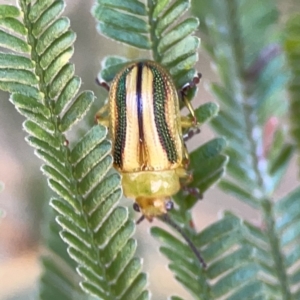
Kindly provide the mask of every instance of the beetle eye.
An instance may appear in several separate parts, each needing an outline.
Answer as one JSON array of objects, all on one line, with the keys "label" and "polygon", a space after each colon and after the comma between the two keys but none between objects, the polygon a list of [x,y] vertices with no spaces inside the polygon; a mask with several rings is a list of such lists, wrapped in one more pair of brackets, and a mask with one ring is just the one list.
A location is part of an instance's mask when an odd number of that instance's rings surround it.
[{"label": "beetle eye", "polygon": [[167,201],[165,204],[165,207],[167,211],[172,210],[174,206],[174,203],[170,200],[171,201]]},{"label": "beetle eye", "polygon": [[138,204],[136,203],[133,204],[133,208],[136,212],[140,212],[140,208]]}]

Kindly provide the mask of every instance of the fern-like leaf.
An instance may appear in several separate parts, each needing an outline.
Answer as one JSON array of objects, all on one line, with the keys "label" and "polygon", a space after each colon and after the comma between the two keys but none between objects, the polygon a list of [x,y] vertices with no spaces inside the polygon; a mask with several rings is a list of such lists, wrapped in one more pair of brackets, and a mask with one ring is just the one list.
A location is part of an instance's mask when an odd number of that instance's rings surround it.
[{"label": "fern-like leaf", "polygon": [[292,74],[289,84],[290,102],[290,114],[291,130],[291,134],[297,146],[298,154],[300,147],[300,128],[299,119],[300,95],[299,74],[300,50],[300,15],[296,15],[291,18],[287,24],[286,28],[285,49],[286,54],[288,61],[289,66],[291,70]]},{"label": "fern-like leaf", "polygon": [[[240,299],[297,299],[298,291],[294,293],[297,282],[297,269],[294,264],[299,261],[296,246],[299,242],[299,226],[295,212],[289,206],[296,205],[299,191],[295,190],[284,198],[275,203],[271,200],[292,156],[293,146],[287,142],[285,130],[277,125],[277,117],[282,115],[287,108],[281,105],[283,101],[281,92],[287,80],[287,73],[282,71],[283,61],[281,50],[275,39],[270,39],[278,14],[273,1],[266,1],[262,4],[242,0],[228,1],[223,2],[211,1],[209,5],[203,1],[195,1],[195,10],[202,19],[201,28],[204,34],[205,46],[216,64],[221,83],[212,85],[212,91],[220,103],[220,115],[212,121],[213,128],[228,139],[227,153],[230,158],[227,170],[229,175],[219,183],[220,187],[261,212],[263,222],[260,227],[254,226],[230,214],[200,233],[198,241],[203,250],[203,255],[208,262],[208,274],[213,298]],[[233,222],[229,230],[226,222]],[[268,36],[263,34],[268,32]]]},{"label": "fern-like leaf", "polygon": [[[257,200],[261,195],[256,195],[253,191],[257,185],[257,172],[263,172],[265,193],[269,195],[273,193],[291,157],[292,149],[291,145],[282,146],[282,128],[274,136],[273,142],[270,147],[264,149],[263,140],[265,138],[263,130],[267,129],[269,119],[276,115],[276,110],[266,113],[265,106],[268,101],[282,102],[280,97],[276,98],[271,97],[275,92],[283,87],[287,77],[280,69],[282,65],[282,57],[279,53],[279,47],[273,44],[268,44],[268,39],[260,36],[257,40],[257,34],[247,34],[250,27],[256,32],[265,31],[275,22],[277,13],[273,1],[265,1],[263,7],[255,8],[248,12],[248,3],[242,0],[229,3],[219,4],[206,9],[206,16],[203,15],[203,31],[208,34],[208,48],[212,45],[215,50],[211,53],[213,58],[218,64],[218,69],[223,85],[217,84],[212,84],[212,91],[216,97],[222,104],[219,116],[212,121],[213,128],[219,133],[227,137],[230,141],[227,152],[230,156],[236,158],[231,160],[228,166],[228,172],[237,182],[225,180],[221,182],[221,187],[233,193],[252,206],[257,207]],[[197,5],[194,9],[199,9],[199,14],[202,15],[201,5]],[[246,15],[244,20],[239,19],[239,14]],[[260,170],[255,169],[257,164],[261,166]],[[226,32],[220,29],[227,27]],[[227,14],[218,15],[222,11]],[[257,135],[253,137],[254,130]],[[278,107],[273,102],[273,106]],[[225,49],[221,51],[217,49]]]},{"label": "fern-like leaf", "polygon": [[[136,243],[131,238],[135,225],[128,218],[128,213],[125,208],[116,206],[121,195],[120,178],[117,174],[109,174],[112,164],[110,141],[106,141],[107,129],[101,126],[95,126],[77,143],[70,148],[65,133],[84,116],[94,100],[94,94],[90,91],[79,92],[81,81],[74,73],[74,65],[68,62],[73,53],[73,46],[76,36],[69,28],[69,20],[61,15],[64,8],[64,2],[59,0],[31,1],[20,0],[20,9],[6,5],[0,6],[1,26],[0,34],[1,46],[15,53],[0,53],[0,88],[11,93],[10,101],[15,105],[18,111],[26,117],[23,128],[30,134],[26,139],[36,150],[36,154],[46,163],[42,167],[42,171],[48,178],[49,185],[58,196],[51,200],[51,205],[57,212],[56,220],[63,230],[59,233],[68,246],[68,253],[76,262],[78,272],[81,276],[83,290],[101,299],[148,299],[148,293],[145,289],[146,277],[141,271],[141,260],[135,257]],[[56,284],[52,279],[63,270],[60,265],[49,263],[49,258],[43,258],[46,271],[42,281],[41,299],[52,299],[51,286]],[[67,286],[74,288],[74,281],[70,282],[65,275],[60,273],[62,288],[59,294],[74,299],[75,295],[63,289]]]}]

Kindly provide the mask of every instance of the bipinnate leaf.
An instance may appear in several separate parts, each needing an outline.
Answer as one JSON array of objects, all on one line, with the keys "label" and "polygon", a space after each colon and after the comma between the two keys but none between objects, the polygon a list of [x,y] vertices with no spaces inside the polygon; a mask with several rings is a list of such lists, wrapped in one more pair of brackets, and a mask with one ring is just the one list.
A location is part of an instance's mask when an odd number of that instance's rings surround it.
[{"label": "bipinnate leaf", "polygon": [[[82,291],[77,288],[79,280],[83,290],[99,299],[148,299],[149,295],[145,288],[147,281],[145,274],[141,273],[141,260],[135,257],[136,245],[132,237],[136,225],[129,219],[127,209],[117,206],[122,193],[119,174],[110,172],[112,167],[111,144],[106,138],[108,130],[102,126],[95,126],[86,133],[79,142],[70,144],[65,133],[81,120],[94,101],[94,94],[90,91],[80,91],[81,81],[75,74],[75,67],[69,61],[73,53],[73,46],[76,36],[69,28],[70,24],[69,20],[61,15],[65,5],[63,1],[46,0],[33,2],[21,0],[18,8],[6,5],[0,6],[0,34],[1,46],[15,53],[0,53],[0,88],[11,93],[10,100],[26,119],[23,126],[29,135],[26,139],[35,149],[35,153],[46,163],[40,168],[48,178],[48,184],[58,196],[52,198],[50,203],[56,212],[56,220],[61,229],[60,236],[67,245],[68,254],[76,262],[71,267],[62,247],[58,248],[49,242],[49,249],[55,257],[44,256],[42,260],[44,272],[41,278],[40,299],[83,299]],[[55,232],[48,232],[47,236],[50,240],[59,233],[56,227]],[[81,278],[74,274],[75,266]]]},{"label": "bipinnate leaf", "polygon": [[[267,147],[263,140],[272,139],[272,131],[279,132],[280,128],[272,128],[272,119],[279,111],[266,109],[266,103],[270,102],[273,108],[281,107],[282,98],[273,96],[283,87],[288,77],[281,70],[283,64],[279,46],[269,40],[268,36],[256,38],[253,32],[265,32],[272,29],[278,14],[272,1],[265,1],[261,7],[255,6],[250,11],[246,1],[236,1],[203,7],[205,2],[200,1],[195,8],[199,15],[203,17],[202,28],[206,35],[205,40],[207,48],[213,47],[214,50],[210,53],[217,65],[222,84],[212,84],[212,92],[220,103],[220,114],[212,120],[212,126],[217,132],[228,139],[227,153],[230,158],[227,170],[231,178],[227,178],[220,184],[226,191],[235,195],[255,208],[262,196],[258,193],[259,176],[265,177],[263,189],[268,196],[273,193],[285,171],[293,151],[291,145],[282,146],[283,141],[275,140]],[[222,53],[216,49],[222,48],[227,50]],[[234,61],[236,64],[228,64],[227,61]],[[227,28],[225,32],[218,28]],[[249,34],[249,28],[254,30]],[[251,135],[255,131],[256,136]],[[241,15],[246,17],[241,19]],[[252,191],[257,191],[256,195]]]},{"label": "bipinnate leaf", "polygon": [[[204,43],[216,66],[221,82],[210,87],[220,105],[220,113],[211,123],[216,132],[226,137],[228,143],[226,154],[230,157],[227,169],[229,176],[221,180],[219,186],[225,191],[258,210],[261,214],[262,224],[255,226],[228,214],[221,220],[199,234],[199,248],[204,247],[202,252],[208,264],[208,275],[214,282],[212,286],[212,298],[241,299],[297,299],[300,291],[294,287],[297,280],[298,248],[291,246],[299,243],[300,226],[297,221],[296,213],[283,204],[297,205],[298,188],[280,200],[273,200],[276,196],[275,191],[292,157],[294,147],[289,142],[279,119],[286,112],[286,106],[282,105],[283,91],[288,78],[287,73],[283,69],[283,58],[279,43],[270,33],[274,30],[278,15],[275,3],[268,0],[261,4],[241,0],[212,1],[208,4],[203,0],[194,2],[194,8],[201,20],[200,27],[205,35]],[[236,220],[231,230],[227,231],[227,222]]]}]

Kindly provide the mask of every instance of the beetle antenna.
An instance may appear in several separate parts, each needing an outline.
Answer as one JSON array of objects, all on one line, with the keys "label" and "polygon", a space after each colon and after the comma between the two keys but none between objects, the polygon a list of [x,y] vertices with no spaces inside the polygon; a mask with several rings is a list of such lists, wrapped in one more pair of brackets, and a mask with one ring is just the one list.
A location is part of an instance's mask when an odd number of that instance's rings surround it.
[{"label": "beetle antenna", "polygon": [[184,239],[187,243],[191,250],[192,250],[199,261],[203,268],[206,268],[206,264],[204,260],[199,251],[191,240],[182,229],[181,227],[172,220],[168,214],[165,214],[158,218],[160,219],[171,226],[172,227],[178,232],[179,232]]},{"label": "beetle antenna", "polygon": [[143,215],[136,221],[136,225],[140,224],[145,218],[145,216]]}]

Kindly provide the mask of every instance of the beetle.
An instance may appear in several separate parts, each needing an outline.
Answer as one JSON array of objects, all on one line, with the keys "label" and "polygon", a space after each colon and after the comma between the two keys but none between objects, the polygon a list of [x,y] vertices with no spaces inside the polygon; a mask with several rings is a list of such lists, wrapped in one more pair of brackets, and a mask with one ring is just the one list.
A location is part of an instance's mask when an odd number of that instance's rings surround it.
[{"label": "beetle", "polygon": [[[194,78],[192,82],[187,84],[178,92],[171,76],[166,69],[156,62],[148,60],[144,60],[127,64],[115,77],[110,86],[104,82],[98,82],[109,91],[108,101],[96,115],[98,123],[108,126],[112,143],[112,153],[114,160],[114,167],[121,173],[123,192],[126,197],[135,199],[134,210],[142,212],[142,217],[150,221],[154,218],[165,214],[174,206],[170,198],[179,191],[183,181],[189,182],[191,176],[187,170],[189,161],[188,153],[184,141],[183,134],[191,128],[198,126],[194,110],[185,95],[187,90],[199,82],[200,76]],[[190,116],[180,116],[180,99],[181,97],[190,112]]]}]

